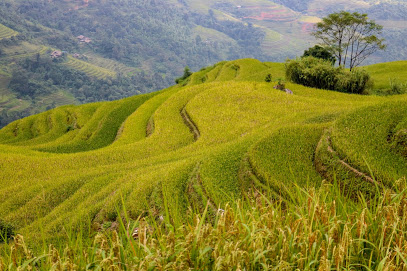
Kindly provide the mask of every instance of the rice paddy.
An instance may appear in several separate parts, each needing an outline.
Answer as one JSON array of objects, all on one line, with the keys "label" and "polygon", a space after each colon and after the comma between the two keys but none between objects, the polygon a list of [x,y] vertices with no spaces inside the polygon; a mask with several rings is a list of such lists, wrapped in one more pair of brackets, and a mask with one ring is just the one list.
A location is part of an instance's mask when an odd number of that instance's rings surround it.
[{"label": "rice paddy", "polygon": [[[264,63],[250,58],[227,62],[222,62],[195,73],[184,83],[155,93],[136,96],[117,101],[61,107],[13,122],[0,131],[0,216],[2,221],[14,225],[16,232],[24,235],[28,244],[39,244],[66,238],[66,225],[76,229],[99,229],[120,221],[122,208],[126,208],[127,221],[139,221],[140,217],[148,217],[155,221],[162,219],[167,225],[182,226],[192,208],[215,215],[218,207],[238,199],[250,191],[260,190],[285,204],[304,204],[298,196],[300,189],[323,189],[325,183],[338,184],[338,188],[351,206],[356,204],[353,199],[361,195],[369,199],[376,195],[377,189],[395,191],[404,183],[407,171],[406,156],[406,95],[384,96],[354,95],[311,88],[289,83],[285,86],[292,91],[292,95],[272,88],[284,74],[284,63]],[[396,63],[385,63],[387,68],[372,75],[379,86],[387,80],[388,72]],[[314,242],[323,242],[323,222]],[[346,266],[348,258],[342,257],[336,264]],[[264,79],[269,73],[274,81],[268,84]]]},{"label": "rice paddy", "polygon": [[49,48],[45,46],[41,45],[39,45],[33,44],[25,41],[20,44],[21,45],[7,47],[3,49],[5,53],[0,59],[1,62],[7,65],[8,65],[16,61],[21,60],[25,58],[32,57],[38,54],[42,55],[46,53]]},{"label": "rice paddy", "polygon": [[133,67],[131,67],[127,66],[117,61],[115,61],[111,59],[103,58],[99,56],[96,55],[89,50],[90,51],[85,51],[86,53],[88,63],[92,64],[96,66],[104,68],[110,71],[114,71],[114,72],[122,74],[124,76],[132,75],[134,73],[139,71],[141,70]]},{"label": "rice paddy", "polygon": [[95,77],[99,79],[107,78],[110,77],[112,78],[116,76],[116,73],[112,71],[105,68],[99,67],[90,63],[68,56],[68,61],[63,64],[69,67],[80,71],[85,73],[86,74],[91,77]]},{"label": "rice paddy", "polygon": [[0,40],[2,39],[11,38],[11,37],[16,35],[19,33],[1,24],[0,25]]}]

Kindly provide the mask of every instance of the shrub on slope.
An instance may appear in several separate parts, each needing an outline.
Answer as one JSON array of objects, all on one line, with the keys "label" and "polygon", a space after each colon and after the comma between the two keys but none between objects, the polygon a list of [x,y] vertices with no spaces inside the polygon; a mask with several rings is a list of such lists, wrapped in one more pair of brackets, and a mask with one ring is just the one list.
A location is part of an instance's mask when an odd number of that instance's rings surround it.
[{"label": "shrub on slope", "polygon": [[293,60],[287,60],[286,65],[286,78],[295,83],[310,87],[354,93],[358,93],[360,94],[364,92],[369,84],[370,78],[369,74],[365,71],[360,69],[355,69],[351,71],[346,70],[342,67],[333,67],[330,62],[320,59],[312,57],[304,57],[304,58]]}]

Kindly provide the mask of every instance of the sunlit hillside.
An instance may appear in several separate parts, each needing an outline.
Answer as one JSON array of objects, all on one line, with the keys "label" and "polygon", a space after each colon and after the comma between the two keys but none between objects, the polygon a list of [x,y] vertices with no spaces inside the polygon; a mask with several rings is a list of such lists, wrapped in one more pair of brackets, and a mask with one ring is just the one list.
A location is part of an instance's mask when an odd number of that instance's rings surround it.
[{"label": "sunlit hillside", "polygon": [[[182,217],[190,205],[201,211],[209,200],[212,213],[217,206],[239,196],[253,187],[272,193],[275,197],[291,201],[291,190],[294,184],[319,187],[323,179],[341,181],[345,192],[351,195],[359,190],[369,195],[375,194],[375,184],[383,184],[391,189],[397,180],[407,175],[405,134],[406,128],[406,95],[386,96],[362,96],[309,88],[293,84],[287,84],[293,95],[274,89],[276,82],[266,83],[264,79],[268,73],[275,80],[283,76],[284,65],[277,63],[262,63],[256,60],[246,59],[229,62],[223,62],[195,73],[185,82],[160,92],[135,96],[121,100],[74,106],[64,106],[14,122],[0,130],[0,219],[13,224],[18,233],[23,233],[32,242],[46,236],[51,239],[59,235],[63,225],[100,227],[117,219],[117,209],[124,201],[133,219],[148,214],[152,216]],[[380,69],[375,75],[377,83],[389,80],[379,75]],[[389,68],[398,63],[386,63]]]}]

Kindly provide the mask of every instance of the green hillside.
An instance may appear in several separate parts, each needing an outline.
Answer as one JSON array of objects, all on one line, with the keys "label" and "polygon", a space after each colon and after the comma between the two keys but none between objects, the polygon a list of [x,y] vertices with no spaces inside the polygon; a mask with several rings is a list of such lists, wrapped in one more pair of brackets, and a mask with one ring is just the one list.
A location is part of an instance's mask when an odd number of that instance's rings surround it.
[{"label": "green hillside", "polygon": [[[0,72],[11,81],[22,81],[19,75],[34,73],[25,85],[16,88],[11,86],[1,87],[1,94],[4,101],[13,106],[0,107],[0,128],[14,120],[63,105],[115,100],[141,93],[146,93],[170,86],[186,65],[195,71],[202,67],[222,61],[243,58],[254,58],[264,61],[283,61],[300,55],[316,42],[311,33],[315,23],[328,14],[344,9],[366,13],[384,27],[383,37],[387,40],[387,51],[376,53],[364,63],[369,64],[405,59],[407,55],[405,42],[407,5],[399,0],[380,2],[365,0],[340,1],[314,0],[301,1],[295,0],[242,0],[238,2],[230,0],[215,1],[187,0],[137,1],[73,0],[59,1],[37,0],[3,0],[0,4]],[[65,69],[62,74],[75,74],[68,79],[44,74],[44,70],[50,70],[48,66],[38,67],[34,72],[25,64],[39,55],[52,59],[50,55],[54,50],[64,52],[66,56],[53,59],[58,65],[51,68],[59,70]]]},{"label": "green hillside", "polygon": [[[135,96],[117,101],[93,103],[79,106],[64,106],[16,121],[0,130],[0,221],[12,224],[17,232],[24,235],[28,243],[33,244],[66,238],[65,229],[67,225],[73,229],[101,229],[119,220],[117,209],[127,208],[130,221],[146,216],[157,220],[161,216],[167,221],[179,226],[181,219],[186,219],[189,207],[200,212],[206,210],[214,216],[218,207],[239,198],[250,190],[259,190],[288,204],[301,202],[295,195],[298,188],[319,187],[325,182],[338,183],[342,193],[350,203],[361,193],[368,199],[377,195],[377,189],[396,190],[407,175],[406,153],[407,95],[381,96],[354,95],[305,87],[287,82],[292,95],[273,88],[276,82],[265,83],[267,73],[276,79],[284,76],[284,64],[243,59],[229,62],[222,62],[193,74],[182,84],[157,92]],[[385,86],[389,72],[399,66],[400,61],[369,67],[377,84]]]},{"label": "green hillside", "polygon": [[[407,173],[406,154],[407,94],[389,96],[357,95],[310,88],[290,83],[285,86],[293,91],[292,95],[273,88],[278,82],[266,83],[264,79],[270,73],[275,80],[284,76],[284,64],[247,59],[217,63],[200,70],[178,85],[154,93],[139,95],[116,101],[63,106],[13,122],[0,130],[0,232],[5,229],[3,225],[11,225],[35,251],[46,251],[50,242],[58,243],[62,252],[68,243],[79,251],[83,250],[66,231],[68,227],[74,232],[79,231],[87,237],[119,224],[122,219],[136,224],[142,217],[156,222],[164,219],[167,231],[188,223],[195,235],[203,225],[195,219],[191,212],[208,214],[208,222],[219,213],[218,207],[224,208],[239,221],[247,219],[252,228],[263,227],[259,223],[273,223],[260,217],[286,211],[285,207],[272,211],[262,207],[252,214],[250,202],[240,208],[249,208],[247,217],[237,213],[239,209],[230,209],[227,204],[253,192],[259,197],[259,190],[272,200],[309,219],[310,197],[319,202],[315,209],[322,217],[325,208],[335,208],[335,200],[343,217],[330,211],[332,216],[328,222],[319,219],[315,224],[319,231],[331,235],[340,219],[346,220],[355,211],[362,218],[368,212],[372,212],[367,218],[372,224],[382,211],[370,207],[386,189],[390,194],[404,186]],[[390,62],[367,67],[380,90],[387,89],[389,78],[404,62]],[[369,266],[381,266],[371,254],[339,265],[346,266],[353,261],[366,261]],[[310,253],[306,258],[311,266],[323,266],[312,261],[314,256],[319,262],[322,255]],[[278,247],[279,251],[271,252],[262,244],[263,253],[275,255],[294,248]],[[275,242],[279,235],[285,228],[267,236],[267,242]],[[154,262],[161,257],[151,252],[147,257],[144,247],[140,253]],[[10,247],[0,245],[0,268],[2,255],[8,255]],[[296,214],[287,218],[288,223],[299,223]],[[391,204],[402,204],[402,196],[395,196]],[[365,237],[372,241],[379,242],[376,237],[381,231]],[[312,231],[307,227],[304,242],[313,236]],[[382,253],[386,250],[381,240],[376,249]],[[189,246],[182,233],[178,237],[185,247]],[[83,266],[91,260],[78,255]],[[323,241],[323,234],[314,236],[322,246]],[[405,82],[404,74],[398,74],[397,80]],[[334,188],[326,192],[327,183],[334,184]],[[362,195],[367,200],[359,203],[355,200]],[[291,262],[300,263],[299,258],[286,258]],[[155,247],[159,241],[150,240],[149,246]],[[260,257],[252,260],[268,262],[266,258]],[[251,240],[246,246],[255,246],[255,239]],[[195,259],[197,266],[207,261]],[[346,237],[346,226],[339,231]],[[164,261],[172,262],[176,258],[168,258]],[[358,239],[355,229],[353,241]],[[328,250],[335,252],[333,244]],[[393,227],[403,227],[401,222]],[[166,238],[157,233],[156,238]]]}]

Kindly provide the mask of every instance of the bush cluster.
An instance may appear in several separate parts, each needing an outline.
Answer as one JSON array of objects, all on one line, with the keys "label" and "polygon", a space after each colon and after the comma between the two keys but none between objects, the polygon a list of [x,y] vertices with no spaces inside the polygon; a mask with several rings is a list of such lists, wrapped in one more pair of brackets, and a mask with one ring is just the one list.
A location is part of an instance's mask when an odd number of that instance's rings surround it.
[{"label": "bush cluster", "polygon": [[371,83],[370,76],[365,70],[357,69],[350,71],[342,67],[334,67],[331,62],[313,57],[304,57],[300,59],[288,60],[285,65],[286,69],[286,78],[292,82],[306,86],[323,89],[333,90],[351,93],[355,93],[362,94]]},{"label": "bush cluster", "polygon": [[178,84],[185,81],[188,78],[192,75],[192,72],[191,72],[189,67],[187,65],[184,70],[184,72],[183,76],[175,79],[175,83]]}]

